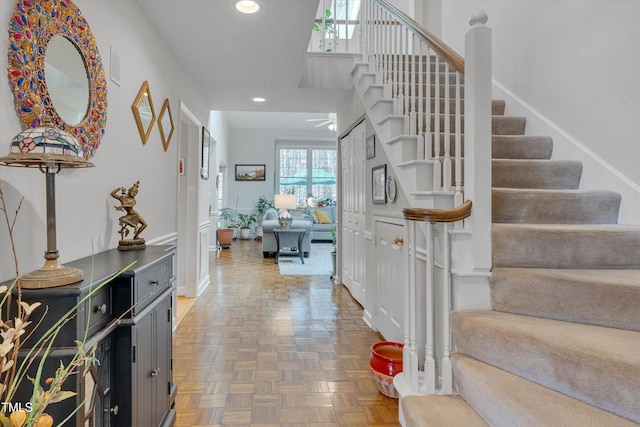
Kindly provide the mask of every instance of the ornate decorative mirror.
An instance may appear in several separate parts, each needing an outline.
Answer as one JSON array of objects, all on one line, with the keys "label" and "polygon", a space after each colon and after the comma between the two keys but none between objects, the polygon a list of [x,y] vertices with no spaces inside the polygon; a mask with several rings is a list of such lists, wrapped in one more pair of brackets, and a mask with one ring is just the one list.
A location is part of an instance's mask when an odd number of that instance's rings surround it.
[{"label": "ornate decorative mirror", "polygon": [[164,150],[166,152],[168,148],[174,129],[174,125],[171,111],[169,99],[167,98],[164,102],[158,117],[159,128]]},{"label": "ornate decorative mirror", "polygon": [[155,112],[149,87],[148,82],[144,81],[132,105],[132,109],[143,144],[147,144],[146,143],[156,118]]},{"label": "ornate decorative mirror", "polygon": [[105,131],[107,112],[107,85],[102,60],[92,33],[79,8],[70,0],[17,0],[9,25],[8,74],[13,89],[16,107],[23,125],[27,128],[41,126],[47,116],[51,124],[75,136],[82,143],[85,159],[93,156]]}]

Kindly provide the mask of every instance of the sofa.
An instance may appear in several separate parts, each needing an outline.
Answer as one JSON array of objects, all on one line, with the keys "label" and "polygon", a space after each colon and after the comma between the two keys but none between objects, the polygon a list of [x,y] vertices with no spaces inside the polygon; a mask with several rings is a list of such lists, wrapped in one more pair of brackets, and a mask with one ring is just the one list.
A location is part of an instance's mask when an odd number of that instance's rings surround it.
[{"label": "sofa", "polygon": [[[276,209],[270,208],[264,214],[262,220],[263,237],[262,238],[262,249],[264,258],[274,256],[277,249],[277,244],[273,230],[280,227],[278,220],[279,213]],[[309,257],[310,253],[313,228],[313,219],[309,216],[304,214],[299,216],[294,216],[291,228],[298,229],[302,229],[306,230],[301,249],[305,258]],[[281,242],[281,247],[289,247],[296,246],[298,242]]]},{"label": "sofa", "polygon": [[[305,214],[311,218],[313,222],[313,241],[333,241],[332,231],[337,225],[337,211],[336,206],[329,206],[325,207],[305,207]],[[317,211],[326,214],[324,218],[318,218]]]}]

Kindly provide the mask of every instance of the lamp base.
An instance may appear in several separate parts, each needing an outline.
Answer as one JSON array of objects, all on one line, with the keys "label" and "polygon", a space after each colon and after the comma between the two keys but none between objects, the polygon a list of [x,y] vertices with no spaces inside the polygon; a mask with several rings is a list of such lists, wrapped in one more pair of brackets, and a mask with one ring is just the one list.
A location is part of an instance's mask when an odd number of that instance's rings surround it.
[{"label": "lamp base", "polygon": [[67,267],[60,264],[55,260],[47,260],[43,267],[20,277],[19,280],[21,287],[27,289],[37,289],[57,287],[79,282],[83,280],[83,271],[79,269],[71,267]]},{"label": "lamp base", "polygon": [[281,229],[286,230],[290,229],[291,226],[293,221],[293,217],[290,215],[286,216],[282,215],[280,215],[278,219],[279,224],[281,228]]}]

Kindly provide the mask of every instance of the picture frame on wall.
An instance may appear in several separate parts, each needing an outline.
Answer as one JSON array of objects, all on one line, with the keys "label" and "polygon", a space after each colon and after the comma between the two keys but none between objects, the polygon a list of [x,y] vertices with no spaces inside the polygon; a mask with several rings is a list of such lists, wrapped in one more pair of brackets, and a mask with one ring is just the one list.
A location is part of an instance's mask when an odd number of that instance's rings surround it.
[{"label": "picture frame on wall", "polygon": [[372,199],[373,203],[380,204],[387,204],[386,191],[386,164],[382,164],[372,168]]},{"label": "picture frame on wall", "polygon": [[200,174],[203,179],[208,180],[209,178],[209,163],[210,145],[211,137],[209,131],[203,126],[202,135],[201,165],[200,166],[201,170]]},{"label": "picture frame on wall", "polygon": [[235,181],[266,181],[266,164],[235,164]]},{"label": "picture frame on wall", "polygon": [[366,157],[367,159],[371,159],[375,157],[375,135],[376,134],[372,135],[366,139]]}]

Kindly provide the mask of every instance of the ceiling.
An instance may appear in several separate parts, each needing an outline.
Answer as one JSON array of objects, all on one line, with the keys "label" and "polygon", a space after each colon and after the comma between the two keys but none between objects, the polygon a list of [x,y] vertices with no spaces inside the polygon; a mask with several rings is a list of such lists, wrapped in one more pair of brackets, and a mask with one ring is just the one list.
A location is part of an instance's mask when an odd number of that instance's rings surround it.
[{"label": "ceiling", "polygon": [[[136,0],[144,14],[166,43],[207,102],[210,109],[231,112],[227,115],[230,127],[276,126],[286,129],[313,129],[318,122],[307,122],[306,118],[326,118],[328,113],[336,111],[353,90],[344,88],[326,88],[300,87],[305,68],[305,60],[313,23],[318,7],[318,0],[260,0],[261,10],[252,16],[236,12],[233,0]],[[255,97],[266,97],[266,102],[256,103],[251,100]],[[289,112],[304,113],[290,116]]]}]

